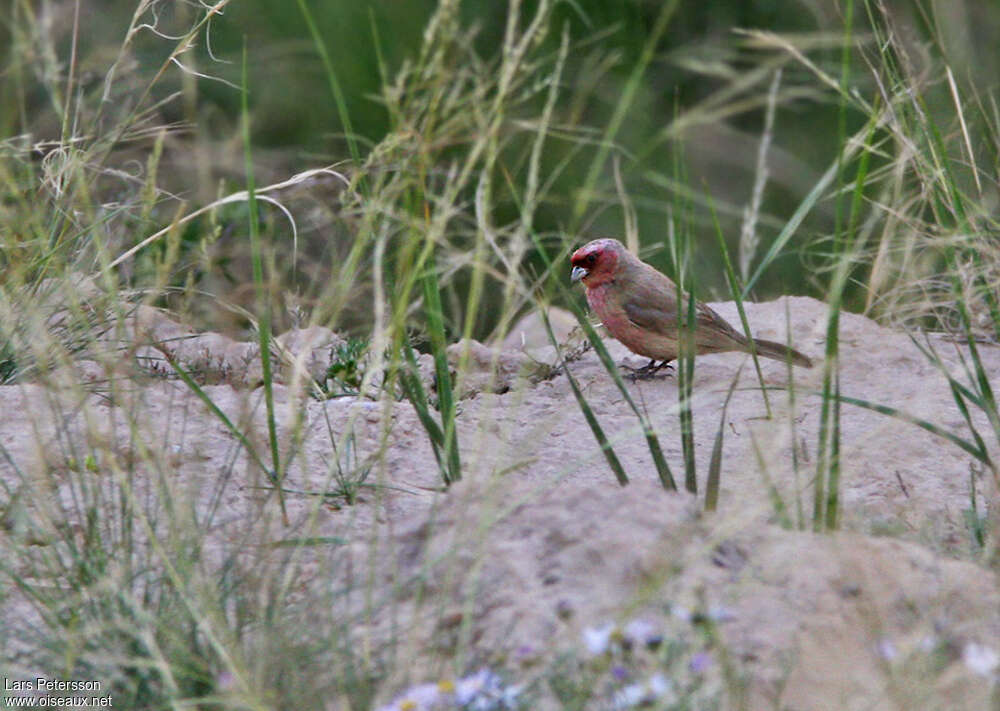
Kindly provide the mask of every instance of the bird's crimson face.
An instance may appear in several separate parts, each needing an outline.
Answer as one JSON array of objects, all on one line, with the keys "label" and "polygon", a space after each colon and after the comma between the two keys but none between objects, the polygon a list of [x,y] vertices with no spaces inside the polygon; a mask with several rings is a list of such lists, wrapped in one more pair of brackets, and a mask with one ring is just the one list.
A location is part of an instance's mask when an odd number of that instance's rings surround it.
[{"label": "bird's crimson face", "polygon": [[617,253],[611,240],[595,240],[575,251],[570,260],[573,267],[571,274],[571,281],[582,281],[587,287],[593,287],[611,280],[618,261]]}]

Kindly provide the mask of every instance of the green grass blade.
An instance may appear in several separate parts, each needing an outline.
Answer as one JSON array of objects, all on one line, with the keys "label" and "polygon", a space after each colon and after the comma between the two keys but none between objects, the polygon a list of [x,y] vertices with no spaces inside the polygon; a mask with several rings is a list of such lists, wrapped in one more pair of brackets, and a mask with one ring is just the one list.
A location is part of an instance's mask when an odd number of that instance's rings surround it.
[{"label": "green grass blade", "polygon": [[[821,433],[825,434],[828,415],[831,419],[829,441],[821,434],[819,445],[818,468],[826,466],[827,485],[824,506],[824,524],[827,531],[837,529],[839,517],[839,492],[841,468],[841,415],[839,353],[839,321],[844,291],[849,281],[851,267],[859,250],[857,226],[864,194],[876,125],[874,113],[868,124],[868,131],[854,181],[854,189],[848,219],[846,232],[842,237],[840,231],[840,190],[837,195],[835,229],[836,241],[835,258],[838,262],[831,292],[826,355],[824,361],[824,393],[831,392],[835,396],[830,407],[830,400],[824,399],[821,415]],[[849,2],[845,20],[846,34],[842,58],[842,74],[841,85],[846,92],[849,81],[853,2]],[[841,141],[846,140],[846,117],[847,105],[846,94],[842,94],[839,120]],[[839,174],[842,188],[844,169]],[[827,443],[829,447],[829,458],[825,457]],[[818,473],[817,482],[823,478]]]},{"label": "green grass blade", "polygon": [[263,270],[259,226],[259,212],[256,198],[250,130],[250,117],[248,102],[247,50],[244,40],[243,55],[241,105],[246,180],[249,212],[252,268],[258,307],[258,331],[269,445],[272,457],[272,469],[277,480],[279,502],[284,522],[288,524],[287,512],[281,484],[284,477],[278,443],[273,392],[273,376],[270,357],[271,328],[270,324],[271,308],[269,293],[263,282]]},{"label": "green grass blade", "polygon": [[978,448],[973,444],[944,429],[939,426],[895,408],[847,396],[841,395],[837,398],[842,402],[865,408],[917,426],[937,436],[947,440],[985,464],[990,464],[990,459],[987,452]]},{"label": "green grass blade", "polygon": [[398,371],[399,382],[405,396],[411,403],[429,438],[435,458],[444,481],[447,482],[449,476],[442,453],[444,446],[444,434],[441,428],[430,413],[431,408],[422,384],[418,375],[418,365],[411,346],[407,341],[403,347],[407,362]]},{"label": "green grass blade", "polygon": [[832,164],[803,199],[769,248],[753,273],[744,286],[742,295],[744,299],[748,299],[757,282],[774,260],[787,253],[785,248],[811,210],[823,197],[829,187],[836,181],[842,164],[850,160],[864,144],[864,136],[872,131],[872,126],[879,126],[879,115],[873,115],[869,124],[860,130],[842,145],[842,149]]},{"label": "green grass blade", "polygon": [[986,528],[984,518],[980,517],[978,509],[976,486],[976,475],[975,471],[970,471],[969,480],[969,492],[970,504],[969,509],[963,512],[965,515],[967,525],[974,542],[980,550],[984,548],[986,543],[988,533]]},{"label": "green grass blade", "polygon": [[[697,481],[692,404],[695,360],[695,348],[694,331],[696,324],[696,301],[691,291],[688,292],[686,316],[680,332],[680,352],[678,360],[678,382],[680,433],[685,470],[685,489],[693,494],[697,494]],[[682,286],[678,283],[678,304],[684,303]]]},{"label": "green grass blade", "polygon": [[627,402],[640,421],[651,455],[664,488],[672,491],[676,490],[676,484],[660,448],[658,439],[646,415],[638,407],[624,383],[617,367],[602,340],[585,316],[577,307],[573,311],[604,367],[611,377]]},{"label": "green grass blade", "polygon": [[679,4],[678,0],[672,0],[663,5],[644,44],[639,60],[633,69],[623,89],[622,93],[588,170],[574,207],[572,225],[578,224],[591,200],[594,187],[604,167],[612,145],[632,106],[643,76],[655,53],[656,47],[665,31],[674,12]]},{"label": "green grass blade", "polygon": [[[839,401],[886,415],[917,426],[934,435],[945,439],[983,463],[989,465],[991,461],[987,451],[981,449],[974,444],[935,424],[907,413],[900,409],[840,394],[836,396]],[[822,397],[822,391],[805,391],[809,394]],[[786,389],[778,386],[768,386],[772,389],[781,390]]]},{"label": "green grass blade", "polygon": [[[743,287],[743,299],[749,298],[752,290],[765,271],[775,259],[784,254],[786,245],[801,225],[807,215],[820,200],[836,178],[839,165],[836,161],[827,170],[802,201],[764,255],[756,269]],[[848,152],[850,147],[844,149],[844,153]]]},{"label": "green grass blade", "polygon": [[705,511],[713,511],[717,509],[721,476],[721,469],[726,416],[729,404],[739,380],[743,365],[741,363],[729,387],[721,411],[719,423],[713,445],[705,491]]},{"label": "green grass blade", "polygon": [[[639,420],[660,480],[665,489],[675,491],[676,485],[669,467],[663,455],[656,435],[646,415],[639,409],[623,381],[618,369],[602,341],[577,304],[573,295],[565,284],[557,277],[554,281],[608,373]],[[553,264],[536,233],[533,230],[530,234],[538,253],[545,265],[547,272],[554,272]]]},{"label": "green grass blade", "polygon": [[751,430],[751,441],[759,472],[763,481],[777,521],[784,529],[793,529],[793,524],[789,516],[787,507],[777,488],[768,472],[766,463],[758,441]]},{"label": "green grass blade", "polygon": [[764,400],[767,418],[772,419],[772,412],[760,364],[749,323],[743,303],[743,292],[740,287],[739,278],[734,270],[712,197],[707,193],[708,203],[719,247],[723,260],[730,291],[737,308],[744,334],[749,342],[751,355]]},{"label": "green grass blade", "polygon": [[[1000,415],[987,370],[982,363],[959,276],[961,272],[960,263],[970,260],[975,262],[978,258],[976,250],[972,247],[958,248],[948,241],[945,254],[946,261],[962,329],[973,365],[974,377],[969,378],[976,384],[982,409],[989,420],[998,441],[1000,441]],[[933,113],[927,112],[925,122],[921,124],[928,141],[935,149],[932,153],[942,157],[934,163],[941,171],[943,186],[936,182],[940,201],[944,201],[943,193],[949,198],[948,205],[953,209],[939,211],[948,214],[954,214],[954,222],[961,235],[975,234],[976,230],[969,217],[965,207],[966,200],[953,173],[951,163],[945,159],[947,152],[941,132],[932,118]],[[990,285],[985,285],[986,299],[997,329],[996,297]],[[927,108],[918,97],[921,107]],[[945,221],[936,215],[941,224]]]},{"label": "green grass blade", "polygon": [[434,359],[439,406],[444,437],[443,445],[444,455],[447,463],[445,485],[461,479],[460,455],[456,427],[456,411],[453,387],[446,351],[446,341],[439,287],[434,256],[432,249],[427,258],[421,279],[432,354]]},{"label": "green grass blade", "polygon": [[616,477],[620,485],[625,486],[629,481],[622,465],[599,423],[592,409],[584,396],[561,353],[560,346],[553,332],[545,307],[540,305],[539,312],[548,335],[559,356],[563,371],[567,378],[579,406],[590,428],[601,448],[602,453]]},{"label": "green grass blade", "polygon": [[214,402],[189,373],[185,370],[168,350],[155,344],[153,344],[190,390],[204,403],[211,413],[217,417],[231,434],[245,447],[250,457],[266,474],[271,482],[276,485],[280,484],[277,473],[266,465],[249,440]]},{"label": "green grass blade", "polygon": [[[972,419],[971,414],[965,402],[970,401],[980,409],[985,409],[986,405],[981,398],[957,380],[951,374],[928,338],[926,344],[921,344],[912,334],[908,334],[911,340],[922,353],[942,374],[948,382],[954,400],[962,415],[968,429],[972,435],[978,448],[983,452],[988,452],[984,441]],[[968,376],[972,379],[972,375],[966,368]]]},{"label": "green grass blade", "polygon": [[971,320],[968,315],[966,306],[959,300],[960,310],[963,314],[963,321],[966,333],[966,345],[969,350],[969,356],[972,360],[974,377],[972,379],[975,384],[978,397],[981,403],[981,408],[989,420],[999,443],[1000,441],[1000,413],[990,381],[989,374],[980,357],[975,335],[971,328]]},{"label": "green grass blade", "polygon": [[331,546],[338,546],[347,545],[351,542],[347,538],[326,536],[318,536],[316,537],[311,537],[293,538],[274,541],[267,545],[273,548],[295,547],[293,548],[306,547]]},{"label": "green grass blade", "polygon": [[841,470],[841,461],[840,457],[841,445],[841,422],[840,375],[839,370],[834,373],[832,419],[831,435],[829,444],[830,449],[825,508],[825,526],[828,531],[837,529],[839,517],[839,486]]},{"label": "green grass blade", "polygon": [[[795,485],[796,527],[801,531],[805,526],[805,517],[802,499],[801,472],[796,415],[796,388],[792,362],[788,361],[786,365],[786,377],[788,397],[788,424],[791,435],[791,449],[794,485]],[[785,299],[785,313],[786,333],[792,333],[789,301]]]},{"label": "green grass blade", "polygon": [[[685,489],[692,493],[697,494],[697,475],[693,434],[693,418],[692,405],[695,356],[696,303],[695,298],[696,287],[691,268],[691,245],[692,201],[683,193],[673,192],[672,197],[672,209],[668,223],[667,238],[669,255],[674,266],[676,297],[678,308],[678,406],[681,447],[685,473]],[[686,185],[688,181],[682,144],[672,154],[673,179],[678,185]],[[683,308],[687,293],[687,309]],[[675,121],[678,108],[675,102]]]},{"label": "green grass blade", "polygon": [[322,36],[305,0],[297,0],[298,7],[308,28],[315,47],[320,56],[337,108],[339,118],[344,129],[347,142],[354,163],[357,168],[361,168],[362,162],[346,101],[336,72]]}]

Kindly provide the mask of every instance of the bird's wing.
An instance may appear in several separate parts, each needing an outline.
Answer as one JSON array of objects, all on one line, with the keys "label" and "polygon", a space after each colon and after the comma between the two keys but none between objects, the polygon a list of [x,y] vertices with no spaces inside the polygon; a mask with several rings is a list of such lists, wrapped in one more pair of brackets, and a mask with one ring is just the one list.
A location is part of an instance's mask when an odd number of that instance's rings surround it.
[{"label": "bird's wing", "polygon": [[673,334],[677,327],[676,287],[668,278],[650,268],[641,279],[634,279],[622,301],[622,306],[631,322],[641,328],[662,334]]},{"label": "bird's wing", "polygon": [[[672,283],[664,284],[660,283],[646,288],[639,288],[621,303],[630,321],[637,326],[664,335],[674,336],[679,328],[676,288]],[[727,322],[708,306],[700,302],[696,302],[696,342],[699,348],[710,350],[727,350],[744,343],[745,339]],[[685,294],[683,308],[687,309],[687,299]]]},{"label": "bird's wing", "polygon": [[645,302],[641,305],[634,300],[628,300],[623,303],[623,307],[630,321],[638,327],[661,334],[666,334],[674,332],[677,326],[675,309],[668,310]]},{"label": "bird's wing", "polygon": [[697,311],[696,319],[699,327],[702,327],[709,331],[712,331],[741,343],[745,342],[745,338],[712,309],[702,302],[698,302],[696,307]]}]

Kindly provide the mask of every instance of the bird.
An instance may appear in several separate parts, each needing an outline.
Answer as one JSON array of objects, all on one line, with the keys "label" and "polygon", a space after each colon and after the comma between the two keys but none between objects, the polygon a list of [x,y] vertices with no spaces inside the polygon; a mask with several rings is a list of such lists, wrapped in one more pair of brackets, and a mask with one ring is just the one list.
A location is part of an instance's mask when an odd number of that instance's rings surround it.
[{"label": "bird", "polygon": [[[645,367],[633,370],[636,375],[648,376],[669,365],[680,353],[678,326],[679,322],[678,289],[670,278],[632,254],[617,239],[604,238],[590,241],[571,255],[571,282],[581,282],[585,286],[587,302],[609,333],[637,355],[652,359]],[[751,352],[751,342],[708,306],[698,300],[695,306],[694,347],[697,354],[734,351]],[[762,339],[752,339],[757,355],[809,368],[814,364],[808,356],[781,343]],[[686,313],[688,295],[683,294],[683,309]]]}]

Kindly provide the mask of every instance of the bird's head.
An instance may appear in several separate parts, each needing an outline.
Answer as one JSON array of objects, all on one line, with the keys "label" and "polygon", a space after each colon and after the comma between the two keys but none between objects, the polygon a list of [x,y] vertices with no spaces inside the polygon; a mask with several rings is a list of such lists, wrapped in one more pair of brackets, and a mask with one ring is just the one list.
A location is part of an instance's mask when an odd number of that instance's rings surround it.
[{"label": "bird's head", "polygon": [[626,252],[624,246],[618,240],[606,238],[592,241],[575,251],[570,259],[572,266],[571,281],[582,281],[588,289],[613,280],[622,257]]}]

